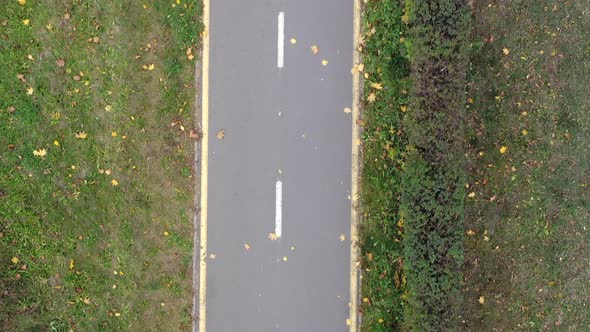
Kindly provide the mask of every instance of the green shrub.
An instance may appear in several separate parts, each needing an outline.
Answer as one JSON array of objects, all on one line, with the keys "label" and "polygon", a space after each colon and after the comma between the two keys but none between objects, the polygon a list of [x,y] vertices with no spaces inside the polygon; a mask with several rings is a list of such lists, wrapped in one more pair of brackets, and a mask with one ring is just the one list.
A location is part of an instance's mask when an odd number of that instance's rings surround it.
[{"label": "green shrub", "polygon": [[409,149],[402,180],[401,215],[405,223],[405,235],[403,239],[404,265],[408,289],[407,304],[404,311],[404,328],[413,331],[445,331],[457,329],[462,305],[460,286],[461,282],[463,218],[464,190],[465,177],[463,152],[466,75],[469,51],[468,47],[469,17],[465,1],[453,0],[418,0],[406,2],[406,19],[409,23],[412,91],[409,116],[403,121],[408,137]]}]

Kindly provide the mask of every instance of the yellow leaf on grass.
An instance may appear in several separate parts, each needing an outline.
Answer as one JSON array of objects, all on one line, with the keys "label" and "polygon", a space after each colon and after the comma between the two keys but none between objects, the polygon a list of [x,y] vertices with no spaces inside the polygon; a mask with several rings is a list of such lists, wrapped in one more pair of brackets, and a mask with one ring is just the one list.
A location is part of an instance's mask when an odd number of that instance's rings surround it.
[{"label": "yellow leaf on grass", "polygon": [[370,93],[368,97],[367,96],[367,100],[370,104],[371,103],[375,102],[376,98],[376,97],[375,93]]},{"label": "yellow leaf on grass", "polygon": [[111,185],[114,186],[118,186],[119,184],[117,180],[116,179],[112,179],[111,181]]},{"label": "yellow leaf on grass", "polygon": [[87,305],[90,305],[91,303],[90,298],[87,297],[83,299],[83,303]]},{"label": "yellow leaf on grass", "polygon": [[117,137],[117,135],[118,135],[116,131],[112,131],[111,136],[113,137]]},{"label": "yellow leaf on grass", "polygon": [[34,91],[35,90],[31,87],[28,87],[26,92],[28,96],[29,95],[33,95]]},{"label": "yellow leaf on grass", "polygon": [[484,296],[480,296],[478,299],[478,301],[480,304],[484,304],[485,302],[485,298]]},{"label": "yellow leaf on grass", "polygon": [[11,260],[12,263],[14,264],[18,264],[20,262],[19,258],[15,257],[14,256]]},{"label": "yellow leaf on grass", "polygon": [[74,269],[75,265],[74,259],[71,259],[69,263],[69,269],[72,270]]},{"label": "yellow leaf on grass", "polygon": [[503,154],[507,152],[508,148],[506,146],[502,146],[499,150],[500,153]]},{"label": "yellow leaf on grass", "polygon": [[408,107],[406,106],[408,105],[401,105],[400,108],[401,111],[405,113],[406,112],[407,112]]},{"label": "yellow leaf on grass", "polygon": [[24,5],[26,4],[26,0],[18,0],[19,5],[23,6]]},{"label": "yellow leaf on grass", "polygon": [[148,69],[150,71],[154,70],[155,66],[154,64],[149,64]]},{"label": "yellow leaf on grass", "polygon": [[219,140],[223,140],[225,135],[225,134],[224,130],[219,130],[216,135]]},{"label": "yellow leaf on grass", "polygon": [[164,236],[169,236],[169,232],[165,231],[163,233]]},{"label": "yellow leaf on grass", "polygon": [[53,143],[55,146],[59,147],[60,146],[60,142],[58,140],[54,140]]},{"label": "yellow leaf on grass", "polygon": [[47,150],[45,149],[37,149],[39,150],[34,150],[33,153],[34,156],[44,157],[47,153]]},{"label": "yellow leaf on grass", "polygon": [[26,26],[28,26],[30,22],[30,20],[29,19],[26,19],[22,20],[22,23]]},{"label": "yellow leaf on grass", "polygon": [[317,54],[319,51],[319,47],[316,45],[312,45],[310,48],[310,49],[313,54]]},{"label": "yellow leaf on grass", "polygon": [[510,52],[508,48],[503,48],[502,52],[504,55],[508,55]]},{"label": "yellow leaf on grass", "polygon": [[521,132],[523,136],[527,136],[528,135],[528,131],[525,129],[524,128]]},{"label": "yellow leaf on grass", "polygon": [[82,132],[75,133],[75,137],[79,139],[83,139],[87,138],[87,133],[83,132],[85,131],[80,131]]},{"label": "yellow leaf on grass", "polygon": [[383,88],[381,84],[379,83],[373,83],[372,82],[371,87],[378,90],[382,90]]},{"label": "yellow leaf on grass", "polygon": [[106,112],[108,112],[112,111],[112,105],[106,105],[104,109],[105,109]]},{"label": "yellow leaf on grass", "polygon": [[469,198],[474,198],[476,195],[476,193],[474,192],[470,192],[468,195]]},{"label": "yellow leaf on grass", "polygon": [[465,233],[469,236],[474,236],[476,234],[475,231],[470,229],[471,230],[469,230]]}]

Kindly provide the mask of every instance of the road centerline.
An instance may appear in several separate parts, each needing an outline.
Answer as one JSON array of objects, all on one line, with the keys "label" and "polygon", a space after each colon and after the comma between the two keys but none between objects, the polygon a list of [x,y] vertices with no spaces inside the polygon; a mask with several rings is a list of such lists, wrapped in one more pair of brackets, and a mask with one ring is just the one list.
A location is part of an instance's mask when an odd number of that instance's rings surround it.
[{"label": "road centerline", "polygon": [[282,190],[283,184],[282,186],[282,181],[278,180],[277,180],[276,184],[275,193],[275,229],[275,234],[278,239],[282,236]]},{"label": "road centerline", "polygon": [[284,12],[280,11],[278,15],[278,27],[277,50],[277,66],[279,69],[284,67],[284,29],[285,21]]}]

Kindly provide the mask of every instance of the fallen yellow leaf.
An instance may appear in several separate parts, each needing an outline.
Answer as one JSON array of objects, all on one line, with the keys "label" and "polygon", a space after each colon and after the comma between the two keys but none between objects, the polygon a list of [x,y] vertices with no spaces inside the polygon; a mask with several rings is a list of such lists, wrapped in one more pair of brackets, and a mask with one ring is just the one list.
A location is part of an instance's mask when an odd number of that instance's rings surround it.
[{"label": "fallen yellow leaf", "polygon": [[20,262],[19,258],[15,257],[14,256],[11,260],[12,263],[14,264],[18,264]]},{"label": "fallen yellow leaf", "polygon": [[26,19],[22,20],[22,23],[26,26],[28,26],[30,22],[30,20],[29,19]]},{"label": "fallen yellow leaf", "polygon": [[373,83],[372,82],[371,87],[378,90],[382,90],[383,88],[381,84],[379,83]]},{"label": "fallen yellow leaf", "polygon": [[245,243],[244,246],[245,249],[248,250],[250,249],[250,245],[247,243]]},{"label": "fallen yellow leaf", "polygon": [[345,234],[340,234],[339,238],[341,242],[345,241],[346,239],[346,238]]},{"label": "fallen yellow leaf", "polygon": [[406,112],[407,112],[408,107],[406,106],[408,105],[401,105],[400,108],[401,111],[405,113]]},{"label": "fallen yellow leaf", "polygon": [[478,299],[478,301],[480,304],[484,304],[485,302],[485,298],[484,296],[480,296]]},{"label": "fallen yellow leaf", "polygon": [[376,98],[376,97],[375,93],[370,93],[368,97],[367,96],[367,100],[370,104],[371,103],[375,102]]},{"label": "fallen yellow leaf", "polygon": [[347,107],[345,108],[344,109],[344,113],[348,114],[352,112],[351,108]]},{"label": "fallen yellow leaf", "polygon": [[316,45],[312,45],[310,48],[312,53],[315,54],[317,54],[319,51],[319,47]]},{"label": "fallen yellow leaf", "polygon": [[508,55],[510,52],[508,48],[503,48],[502,52],[504,55]]},{"label": "fallen yellow leaf", "polygon": [[111,181],[111,185],[114,186],[118,186],[119,184],[117,180],[116,179],[112,179]]},{"label": "fallen yellow leaf", "polygon": [[60,142],[58,140],[54,140],[53,143],[55,146],[59,147],[60,146]]},{"label": "fallen yellow leaf", "polygon": [[225,135],[225,134],[224,130],[219,130],[216,135],[219,140],[223,140]]},{"label": "fallen yellow leaf", "polygon": [[295,38],[291,38],[290,41],[291,44],[296,44],[296,42],[297,42]]},{"label": "fallen yellow leaf", "polygon": [[28,87],[27,90],[27,95],[33,95],[34,91],[35,90],[31,87]]},{"label": "fallen yellow leaf", "polygon": [[282,260],[285,262],[289,261],[288,260],[287,256],[283,256]]},{"label": "fallen yellow leaf", "polygon": [[74,259],[71,259],[69,263],[69,269],[72,270],[74,269],[75,265]]},{"label": "fallen yellow leaf", "polygon": [[33,150],[33,155],[36,156],[42,157],[46,156],[47,152],[47,151],[48,150],[44,149]]},{"label": "fallen yellow leaf", "polygon": [[500,153],[503,154],[507,152],[508,148],[506,146],[502,146],[499,150]]},{"label": "fallen yellow leaf", "polygon": [[469,198],[474,198],[476,195],[476,193],[474,192],[470,192],[468,195]]},{"label": "fallen yellow leaf", "polygon": [[149,70],[151,71],[154,70],[155,66],[154,64],[149,64],[148,69]]},{"label": "fallen yellow leaf", "polygon": [[325,66],[329,65],[328,64],[328,60],[324,59],[322,61],[322,65]]},{"label": "fallen yellow leaf", "polygon": [[25,5],[26,4],[26,0],[18,0],[18,3],[21,5]]},{"label": "fallen yellow leaf", "polygon": [[116,131],[112,131],[111,136],[113,137],[117,137],[117,135],[118,135]]},{"label": "fallen yellow leaf", "polygon": [[268,235],[268,239],[272,241],[276,241],[278,238],[276,234],[274,233],[269,233]]},{"label": "fallen yellow leaf", "polygon": [[85,139],[87,137],[87,133],[83,132],[85,131],[80,131],[82,132],[75,133],[75,137],[79,139]]},{"label": "fallen yellow leaf", "polygon": [[106,109],[104,110],[108,112],[112,111],[112,105],[106,105],[104,109]]},{"label": "fallen yellow leaf", "polygon": [[528,131],[525,129],[524,128],[521,132],[523,136],[527,136],[528,135]]},{"label": "fallen yellow leaf", "polygon": [[216,254],[212,253],[209,255],[210,260],[211,259],[215,259],[216,258]]},{"label": "fallen yellow leaf", "polygon": [[165,236],[169,236],[169,233],[166,231],[164,231],[163,234]]}]

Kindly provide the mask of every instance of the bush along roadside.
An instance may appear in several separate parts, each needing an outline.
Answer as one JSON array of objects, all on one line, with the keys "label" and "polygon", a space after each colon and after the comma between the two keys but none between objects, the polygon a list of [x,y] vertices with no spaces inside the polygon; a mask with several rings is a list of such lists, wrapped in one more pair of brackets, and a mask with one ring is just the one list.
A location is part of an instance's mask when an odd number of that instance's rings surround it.
[{"label": "bush along roadside", "polygon": [[352,70],[359,70],[364,79],[363,129],[363,171],[361,196],[362,206],[361,247],[363,256],[362,263],[362,331],[387,331],[398,330],[403,317],[402,301],[406,277],[403,273],[402,247],[403,225],[399,218],[399,208],[401,176],[405,148],[407,141],[402,126],[402,119],[407,109],[409,85],[409,63],[407,59],[404,35],[406,27],[401,20],[403,9],[399,0],[385,0],[381,1],[370,1],[365,4],[363,19],[364,41],[362,45],[363,63]]},{"label": "bush along roadside", "polygon": [[403,266],[407,281],[407,302],[404,308],[404,318],[403,329],[414,331],[458,330],[462,310],[461,281],[461,269],[463,258],[463,233],[465,167],[463,141],[465,103],[466,71],[468,67],[469,15],[466,1],[456,0],[406,0],[403,21],[408,23],[409,46],[412,89],[410,94],[411,102],[404,126],[408,135],[407,157],[402,178],[402,188],[400,216],[404,223],[403,252]]}]

